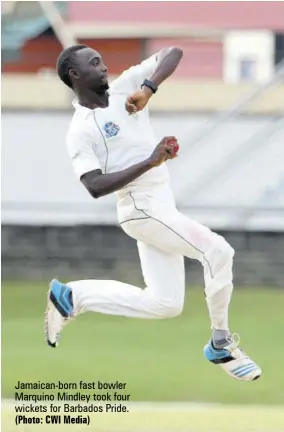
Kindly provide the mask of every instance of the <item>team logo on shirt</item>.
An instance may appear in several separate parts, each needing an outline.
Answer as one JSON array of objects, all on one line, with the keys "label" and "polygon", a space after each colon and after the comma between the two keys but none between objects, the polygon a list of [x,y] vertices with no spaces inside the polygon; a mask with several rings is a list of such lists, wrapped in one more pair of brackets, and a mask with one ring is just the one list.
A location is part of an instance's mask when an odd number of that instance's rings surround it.
[{"label": "team logo on shirt", "polygon": [[113,137],[117,135],[120,129],[120,127],[116,124],[112,122],[107,122],[104,126],[105,134],[106,132],[106,137],[109,138]]}]

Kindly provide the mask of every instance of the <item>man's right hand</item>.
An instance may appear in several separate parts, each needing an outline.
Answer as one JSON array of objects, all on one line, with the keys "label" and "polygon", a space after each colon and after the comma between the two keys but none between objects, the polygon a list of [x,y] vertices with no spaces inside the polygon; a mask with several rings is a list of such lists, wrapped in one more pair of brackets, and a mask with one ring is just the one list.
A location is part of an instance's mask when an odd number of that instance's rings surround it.
[{"label": "man's right hand", "polygon": [[149,159],[149,162],[152,167],[156,167],[160,165],[169,159],[173,159],[173,158],[177,157],[177,153],[179,148],[176,137],[164,137],[155,149]]}]

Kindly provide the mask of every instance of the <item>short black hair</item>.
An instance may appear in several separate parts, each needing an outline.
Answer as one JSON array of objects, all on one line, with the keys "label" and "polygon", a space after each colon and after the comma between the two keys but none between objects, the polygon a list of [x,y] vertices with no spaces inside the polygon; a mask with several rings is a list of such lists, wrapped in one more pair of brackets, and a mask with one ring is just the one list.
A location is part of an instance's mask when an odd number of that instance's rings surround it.
[{"label": "short black hair", "polygon": [[76,65],[76,53],[81,50],[88,47],[87,45],[79,44],[78,45],[74,45],[67,48],[59,55],[56,66],[57,72],[60,78],[66,85],[72,89],[73,89],[72,83],[70,79],[69,73],[70,69],[73,69]]}]

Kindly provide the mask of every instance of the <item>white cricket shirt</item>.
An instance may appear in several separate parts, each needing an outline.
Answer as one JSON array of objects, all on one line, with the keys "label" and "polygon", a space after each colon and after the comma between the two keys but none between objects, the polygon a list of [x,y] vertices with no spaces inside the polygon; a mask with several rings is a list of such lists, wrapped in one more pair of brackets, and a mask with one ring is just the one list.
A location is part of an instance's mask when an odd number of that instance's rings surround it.
[{"label": "white cricket shirt", "polygon": [[[146,159],[150,156],[159,141],[155,135],[150,122],[148,108],[132,116],[129,115],[125,108],[126,98],[133,92],[140,89],[144,79],[151,77],[156,69],[159,55],[154,55],[141,63],[127,70],[110,85],[109,94],[109,106],[105,108],[97,108],[93,110],[82,106],[78,102],[74,101],[75,112],[72,119],[67,136],[67,147],[76,176],[80,179],[82,175],[93,170],[101,169],[104,174],[120,171]],[[167,184],[169,176],[166,164],[152,169],[122,189],[118,195],[138,188],[153,187],[157,185]]]}]

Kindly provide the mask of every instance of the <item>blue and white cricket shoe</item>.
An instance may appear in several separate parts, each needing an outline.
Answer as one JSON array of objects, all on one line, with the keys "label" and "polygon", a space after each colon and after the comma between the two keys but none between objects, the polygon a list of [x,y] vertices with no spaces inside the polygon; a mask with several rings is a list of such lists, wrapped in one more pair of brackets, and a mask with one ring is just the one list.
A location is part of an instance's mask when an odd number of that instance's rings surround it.
[{"label": "blue and white cricket shoe", "polygon": [[[228,338],[228,345],[221,349],[217,349],[213,346],[212,339],[204,348],[204,354],[207,359],[214,364],[218,364],[224,369],[227,374],[234,378],[238,380],[245,381],[253,381],[258,379],[261,375],[261,370],[259,366],[245,353],[239,348],[239,344],[240,340],[239,336],[235,334]],[[239,340],[233,340],[235,336]]]},{"label": "blue and white cricket shoe", "polygon": [[66,285],[56,280],[52,280],[50,284],[50,288],[48,294],[47,303],[47,307],[45,315],[44,329],[45,339],[48,345],[54,348],[58,347],[58,344],[60,333],[64,326],[73,318],[74,310],[72,298],[72,292],[70,288]]}]

